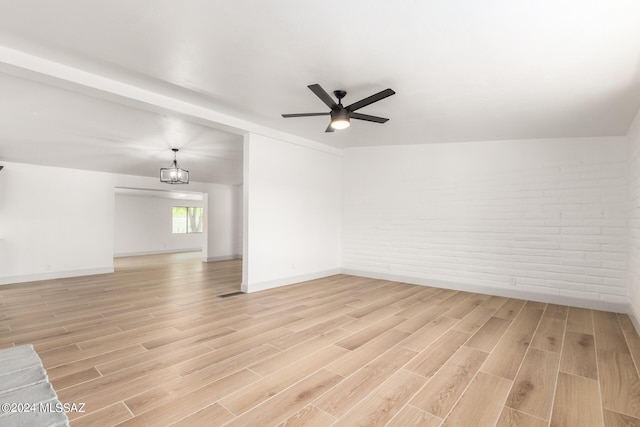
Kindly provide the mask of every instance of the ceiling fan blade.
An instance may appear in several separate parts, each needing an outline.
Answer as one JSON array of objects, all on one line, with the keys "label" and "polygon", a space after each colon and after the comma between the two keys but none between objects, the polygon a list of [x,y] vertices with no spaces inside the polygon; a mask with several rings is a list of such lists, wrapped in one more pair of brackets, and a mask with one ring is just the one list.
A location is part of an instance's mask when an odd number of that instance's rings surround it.
[{"label": "ceiling fan blade", "polygon": [[287,118],[298,117],[302,117],[319,116],[330,115],[330,112],[324,112],[322,113],[302,113],[286,114],[282,114],[282,117]]},{"label": "ceiling fan blade", "polygon": [[381,117],[363,114],[354,112],[350,114],[351,119],[356,119],[368,121],[378,123],[384,123],[388,121],[390,119]]},{"label": "ceiling fan blade", "polygon": [[359,109],[373,103],[395,94],[395,92],[391,89],[385,89],[385,90],[363,99],[352,104],[346,107],[347,110],[351,112]]},{"label": "ceiling fan blade", "polygon": [[331,96],[318,84],[312,84],[307,87],[326,104],[329,108],[333,109],[337,108],[337,105]]},{"label": "ceiling fan blade", "polygon": [[325,131],[326,132],[334,132],[334,128],[330,125],[332,124],[330,123]]}]

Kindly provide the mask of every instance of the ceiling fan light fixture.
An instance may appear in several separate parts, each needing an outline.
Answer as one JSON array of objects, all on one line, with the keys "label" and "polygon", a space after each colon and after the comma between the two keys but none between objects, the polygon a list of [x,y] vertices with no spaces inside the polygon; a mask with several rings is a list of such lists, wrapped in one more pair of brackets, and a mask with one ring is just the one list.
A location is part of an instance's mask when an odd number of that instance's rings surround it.
[{"label": "ceiling fan light fixture", "polygon": [[335,110],[331,111],[331,127],[336,130],[340,130],[348,128],[350,125],[350,117],[348,111],[345,109],[341,109],[339,110]]},{"label": "ceiling fan light fixture", "polygon": [[385,123],[390,119],[371,115],[363,114],[355,111],[395,94],[395,91],[389,88],[344,107],[341,100],[348,94],[345,90],[334,90],[333,92],[338,102],[336,103],[332,97],[318,84],[313,84],[308,87],[326,106],[330,108],[330,112],[303,113],[282,114],[283,118],[322,116],[330,115],[331,119],[330,123],[324,132],[334,132],[334,130],[341,130],[349,127],[351,118],[376,123]]},{"label": "ceiling fan light fixture", "polygon": [[189,184],[189,171],[179,167],[177,162],[176,155],[179,150],[175,148],[171,149],[174,153],[174,159],[169,168],[160,168],[160,181],[164,183],[171,184]]}]

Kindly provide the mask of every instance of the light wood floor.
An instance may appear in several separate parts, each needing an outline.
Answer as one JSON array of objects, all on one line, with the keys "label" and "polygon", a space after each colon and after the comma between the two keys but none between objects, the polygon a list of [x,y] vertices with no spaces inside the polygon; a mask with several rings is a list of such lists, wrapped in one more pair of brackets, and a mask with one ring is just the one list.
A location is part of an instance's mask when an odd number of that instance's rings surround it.
[{"label": "light wood floor", "polygon": [[0,287],[0,348],[33,343],[62,402],[86,403],[84,414],[71,413],[72,426],[140,425],[319,426],[379,425],[400,426],[640,426],[640,339],[625,315],[342,275],[258,293],[221,299],[218,295],[239,290],[241,262],[202,263],[193,253],[118,259],[115,274],[66,279]]}]

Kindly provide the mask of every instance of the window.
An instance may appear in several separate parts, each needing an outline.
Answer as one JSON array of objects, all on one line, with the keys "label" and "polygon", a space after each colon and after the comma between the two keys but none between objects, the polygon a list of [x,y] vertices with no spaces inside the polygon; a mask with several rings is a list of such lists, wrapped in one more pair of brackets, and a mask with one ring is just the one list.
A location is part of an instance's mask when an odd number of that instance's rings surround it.
[{"label": "window", "polygon": [[203,208],[195,207],[172,207],[172,232],[176,234],[199,233],[203,232]]}]

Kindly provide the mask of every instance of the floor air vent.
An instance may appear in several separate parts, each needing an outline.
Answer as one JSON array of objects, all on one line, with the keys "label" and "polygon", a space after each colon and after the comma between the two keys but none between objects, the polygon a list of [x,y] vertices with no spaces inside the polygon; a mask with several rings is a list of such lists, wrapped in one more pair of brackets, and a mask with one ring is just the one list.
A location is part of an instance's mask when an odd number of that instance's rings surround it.
[{"label": "floor air vent", "polygon": [[239,295],[243,295],[244,293],[245,292],[238,291],[236,292],[228,293],[226,294],[218,295],[219,298],[225,298],[234,296]]}]

